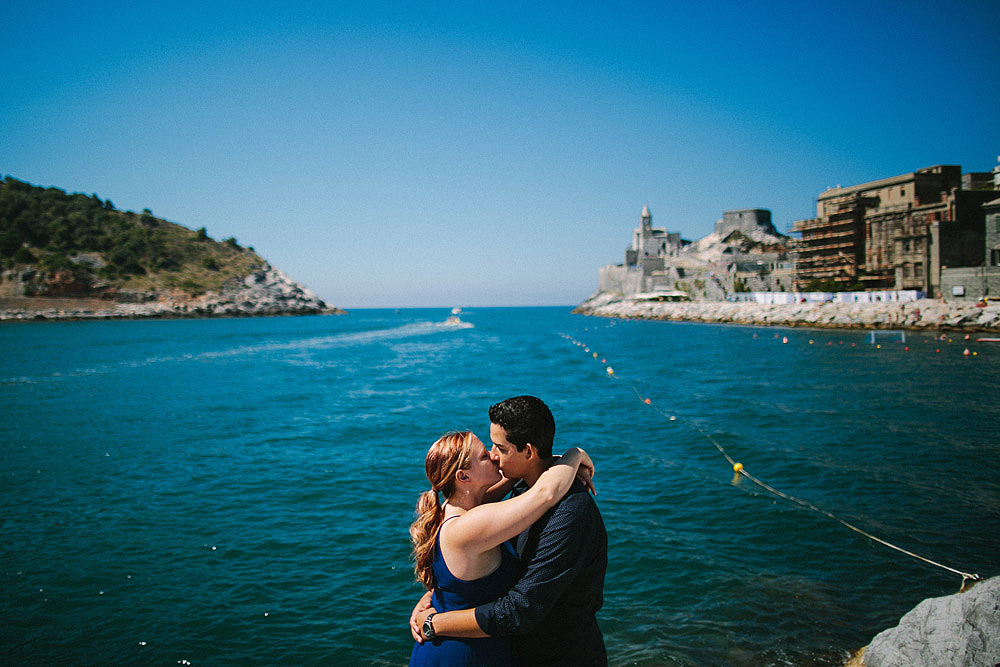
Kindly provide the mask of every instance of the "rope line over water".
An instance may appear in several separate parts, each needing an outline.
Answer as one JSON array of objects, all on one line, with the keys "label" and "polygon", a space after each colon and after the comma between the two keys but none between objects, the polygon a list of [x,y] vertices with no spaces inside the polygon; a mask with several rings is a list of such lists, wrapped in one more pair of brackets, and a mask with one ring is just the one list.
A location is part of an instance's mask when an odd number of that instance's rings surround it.
[{"label": "rope line over water", "polygon": [[[983,578],[975,573],[968,573],[937,562],[886,541],[807,501],[782,492],[759,479],[747,471],[742,463],[735,460],[715,438],[695,421],[691,420],[686,423],[692,426],[714,446],[730,464],[736,474],[744,477],[768,492],[776,496],[826,516],[836,521],[847,528],[875,542],[913,558],[961,576],[963,590],[969,581],[979,581]],[[614,380],[627,384],[641,402],[648,406],[669,422],[676,421],[677,417],[669,414],[653,403],[651,398],[643,396],[636,382],[623,378],[617,374],[604,357],[599,359],[599,355],[586,344],[564,333],[559,334],[591,355],[593,359],[599,361],[605,368],[607,376]]]}]

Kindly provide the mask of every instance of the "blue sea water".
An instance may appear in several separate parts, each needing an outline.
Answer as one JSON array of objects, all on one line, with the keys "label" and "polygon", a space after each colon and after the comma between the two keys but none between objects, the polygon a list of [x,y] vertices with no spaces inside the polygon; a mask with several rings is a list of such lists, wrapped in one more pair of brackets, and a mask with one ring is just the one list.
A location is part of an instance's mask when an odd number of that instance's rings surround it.
[{"label": "blue sea water", "polygon": [[776,497],[734,473],[715,442],[760,479],[893,543],[959,570],[1000,575],[1000,346],[912,334],[907,342],[869,346],[861,332],[605,320],[571,315],[567,307],[467,310],[463,326],[446,325],[447,310],[367,310],[340,316],[257,319],[18,323],[0,325],[0,489],[2,610],[0,649],[8,664],[132,664],[403,665],[409,656],[408,613],[421,592],[412,576],[407,531],[416,498],[426,487],[422,457],[443,430],[467,427],[488,438],[487,406],[512,394],[535,393],[550,405],[558,423],[557,448],[582,445],[597,462],[598,503],[609,533],[609,565],[601,620],[612,665],[836,665],[924,598],[955,593],[962,578],[879,545],[818,512]]}]

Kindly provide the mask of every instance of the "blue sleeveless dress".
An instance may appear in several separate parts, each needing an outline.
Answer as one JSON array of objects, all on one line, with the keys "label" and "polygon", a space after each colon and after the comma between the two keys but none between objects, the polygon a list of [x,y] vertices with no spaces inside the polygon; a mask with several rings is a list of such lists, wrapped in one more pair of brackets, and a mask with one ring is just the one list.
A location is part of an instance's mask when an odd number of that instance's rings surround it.
[{"label": "blue sleeveless dress", "polygon": [[[450,572],[442,555],[438,537],[432,567],[436,584],[432,598],[432,606],[439,612],[467,609],[498,599],[512,587],[519,575],[519,562],[509,543],[501,544],[501,561],[499,567],[493,572],[480,579],[469,581],[459,579]],[[409,662],[409,666],[473,666],[510,667],[518,664],[513,644],[507,637],[465,638],[442,637],[419,644],[415,642]]]}]

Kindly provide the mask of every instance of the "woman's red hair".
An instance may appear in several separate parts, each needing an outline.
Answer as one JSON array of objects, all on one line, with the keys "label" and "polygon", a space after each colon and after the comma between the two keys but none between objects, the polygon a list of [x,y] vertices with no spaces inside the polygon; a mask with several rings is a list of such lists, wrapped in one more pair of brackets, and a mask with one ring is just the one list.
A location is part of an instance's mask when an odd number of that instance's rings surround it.
[{"label": "woman's red hair", "polygon": [[475,436],[471,431],[454,431],[445,434],[432,444],[425,458],[426,475],[431,484],[431,490],[422,493],[418,500],[416,508],[416,519],[409,528],[413,549],[416,577],[429,591],[434,585],[432,567],[436,537],[443,518],[443,509],[439,499],[438,492],[447,500],[455,491],[455,479],[457,471],[470,468],[472,457],[472,443]]}]

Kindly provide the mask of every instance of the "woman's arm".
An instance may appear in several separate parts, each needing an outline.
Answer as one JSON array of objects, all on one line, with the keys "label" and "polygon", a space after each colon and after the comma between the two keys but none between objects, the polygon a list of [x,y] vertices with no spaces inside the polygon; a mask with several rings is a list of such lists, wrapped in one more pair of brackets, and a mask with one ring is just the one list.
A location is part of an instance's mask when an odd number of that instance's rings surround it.
[{"label": "woman's arm", "polygon": [[584,450],[574,447],[569,450],[544,472],[530,489],[517,497],[499,502],[482,504],[466,512],[460,520],[454,521],[445,535],[450,546],[469,550],[475,553],[483,553],[514,537],[526,529],[559,501],[569,490],[577,476],[577,472],[581,470],[592,476],[594,469],[593,463]]}]

